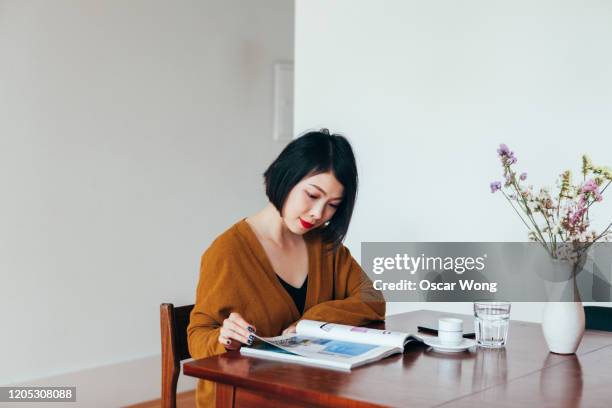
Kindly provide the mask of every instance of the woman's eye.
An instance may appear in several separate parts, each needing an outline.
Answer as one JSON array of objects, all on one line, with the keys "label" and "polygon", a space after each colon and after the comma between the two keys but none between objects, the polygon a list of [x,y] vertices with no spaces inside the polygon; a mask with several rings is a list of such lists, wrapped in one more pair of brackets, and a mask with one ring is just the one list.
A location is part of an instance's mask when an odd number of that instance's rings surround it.
[{"label": "woman's eye", "polygon": [[318,197],[314,195],[307,192],[306,191],[307,196],[312,199],[314,199],[318,198]]},{"label": "woman's eye", "polygon": [[332,208],[337,209],[339,206],[339,204],[330,204],[332,203],[329,204]]}]

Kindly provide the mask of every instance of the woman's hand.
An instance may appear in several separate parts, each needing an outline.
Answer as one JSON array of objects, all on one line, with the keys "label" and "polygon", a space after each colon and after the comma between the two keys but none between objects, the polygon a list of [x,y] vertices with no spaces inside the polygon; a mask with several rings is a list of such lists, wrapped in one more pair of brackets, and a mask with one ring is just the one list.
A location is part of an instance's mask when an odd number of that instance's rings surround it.
[{"label": "woman's hand", "polygon": [[283,329],[282,335],[290,334],[292,333],[296,333],[296,323],[294,323],[288,327],[284,330]]},{"label": "woman's hand", "polygon": [[223,322],[218,340],[228,350],[235,350],[240,348],[244,344],[251,345],[255,337],[251,333],[255,333],[255,327],[244,320],[240,314],[233,312]]}]

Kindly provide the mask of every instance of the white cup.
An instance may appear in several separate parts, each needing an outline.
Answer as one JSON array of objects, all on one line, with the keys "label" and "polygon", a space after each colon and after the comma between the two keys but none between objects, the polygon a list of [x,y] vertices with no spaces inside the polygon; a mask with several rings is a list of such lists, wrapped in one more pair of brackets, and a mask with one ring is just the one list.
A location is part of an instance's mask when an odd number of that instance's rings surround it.
[{"label": "white cup", "polygon": [[438,322],[438,337],[441,343],[449,346],[453,345],[457,345],[461,343],[463,338],[463,322],[461,319],[451,318],[445,317],[447,318],[440,318]]}]

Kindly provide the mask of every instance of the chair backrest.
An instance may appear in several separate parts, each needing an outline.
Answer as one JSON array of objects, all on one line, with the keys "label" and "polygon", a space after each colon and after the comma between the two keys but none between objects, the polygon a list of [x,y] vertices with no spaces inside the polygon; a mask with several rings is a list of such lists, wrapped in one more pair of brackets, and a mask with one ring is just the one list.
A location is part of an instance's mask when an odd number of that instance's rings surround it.
[{"label": "chair backrest", "polygon": [[177,383],[180,371],[180,362],[191,357],[188,349],[187,336],[187,327],[189,323],[191,311],[195,305],[189,305],[177,307],[170,303],[164,303],[160,305],[160,319],[162,356],[162,381],[161,398],[162,408],[176,408],[176,395]]},{"label": "chair backrest", "polygon": [[612,331],[612,307],[592,306],[585,306],[585,323],[586,329],[608,331]]}]

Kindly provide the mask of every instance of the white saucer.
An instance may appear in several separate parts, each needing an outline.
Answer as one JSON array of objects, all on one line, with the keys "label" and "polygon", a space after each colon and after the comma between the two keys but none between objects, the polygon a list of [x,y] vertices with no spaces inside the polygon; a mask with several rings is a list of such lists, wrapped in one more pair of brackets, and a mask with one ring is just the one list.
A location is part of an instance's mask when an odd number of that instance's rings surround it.
[{"label": "white saucer", "polygon": [[476,341],[471,339],[463,338],[462,342],[457,345],[442,344],[437,337],[424,337],[423,342],[434,349],[434,351],[443,352],[449,353],[460,352],[464,351],[476,345]]}]

